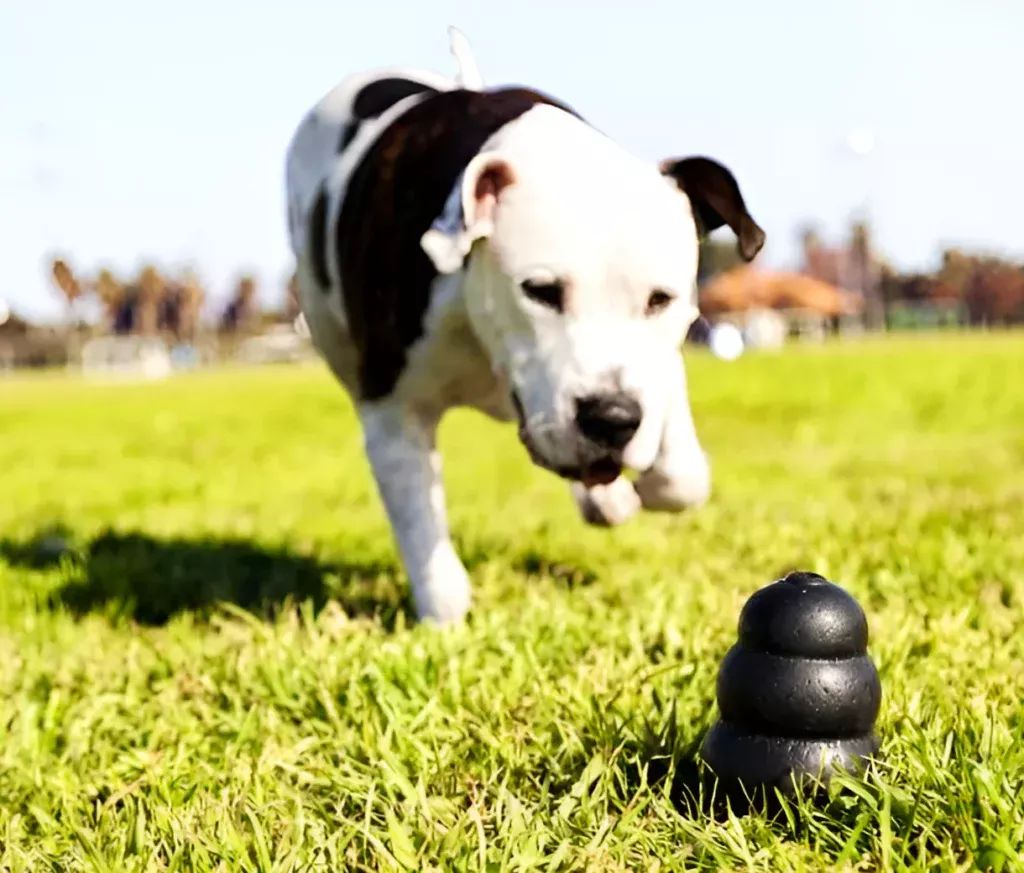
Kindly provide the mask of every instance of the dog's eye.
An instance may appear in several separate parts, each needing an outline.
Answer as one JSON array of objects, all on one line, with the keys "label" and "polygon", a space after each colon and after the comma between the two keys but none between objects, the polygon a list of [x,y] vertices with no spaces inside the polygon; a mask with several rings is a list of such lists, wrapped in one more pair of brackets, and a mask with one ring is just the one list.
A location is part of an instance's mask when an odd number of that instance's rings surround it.
[{"label": "dog's eye", "polygon": [[565,287],[562,281],[528,280],[521,283],[521,287],[525,295],[535,302],[559,312],[564,311]]},{"label": "dog's eye", "polygon": [[646,310],[646,315],[654,315],[664,310],[671,304],[674,299],[672,295],[665,291],[659,289],[652,292],[648,299]]}]

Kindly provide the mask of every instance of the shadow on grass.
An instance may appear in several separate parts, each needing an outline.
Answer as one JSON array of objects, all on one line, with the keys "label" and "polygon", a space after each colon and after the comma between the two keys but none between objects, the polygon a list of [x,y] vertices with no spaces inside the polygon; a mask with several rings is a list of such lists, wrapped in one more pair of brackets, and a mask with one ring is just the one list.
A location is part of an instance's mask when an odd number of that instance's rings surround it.
[{"label": "shadow on grass", "polygon": [[68,543],[71,535],[65,527],[57,525],[45,529],[29,541],[24,543],[6,539],[0,540],[0,558],[10,566],[42,571],[59,565],[69,553]]},{"label": "shadow on grass", "polygon": [[287,602],[311,601],[317,611],[334,598],[350,616],[377,616],[385,627],[393,628],[400,613],[413,620],[403,587],[396,582],[397,566],[378,561],[328,562],[280,548],[265,547],[244,539],[204,538],[157,539],[142,533],[120,533],[107,531],[82,547],[60,546],[61,536],[51,531],[27,543],[0,541],[0,558],[12,565],[39,570],[67,563],[69,580],[49,597],[53,605],[65,607],[77,616],[96,612],[151,625],[162,624],[180,612],[206,613],[218,604],[230,603],[257,614],[270,617]]},{"label": "shadow on grass", "polygon": [[531,579],[549,579],[558,585],[570,590],[591,586],[599,580],[599,573],[593,568],[553,560],[535,551],[527,551],[513,561],[513,566],[516,571]]},{"label": "shadow on grass", "polygon": [[[776,793],[763,790],[749,791],[737,782],[717,778],[700,757],[701,745],[711,722],[714,709],[710,704],[699,720],[703,727],[696,737],[688,741],[679,736],[679,724],[674,705],[660,710],[664,718],[659,726],[646,723],[640,735],[626,744],[628,750],[627,759],[635,763],[627,766],[627,782],[636,785],[643,779],[650,787],[663,787],[668,782],[669,797],[680,814],[688,818],[706,818],[721,823],[727,821],[730,815],[743,816],[756,812],[772,817],[777,816],[781,810]],[[641,766],[646,772],[641,776]]]},{"label": "shadow on grass", "polygon": [[[326,561],[281,547],[266,547],[246,539],[209,537],[159,539],[143,533],[104,532],[85,544],[74,544],[72,536],[63,528],[49,528],[28,542],[0,540],[0,559],[10,565],[41,571],[61,565],[67,566],[65,584],[50,595],[51,605],[68,609],[77,617],[95,612],[157,626],[180,612],[208,613],[218,604],[229,603],[268,618],[287,603],[310,601],[317,612],[332,599],[351,617],[376,617],[387,630],[394,630],[400,614],[408,625],[416,621],[398,560]],[[513,571],[532,579],[541,578],[569,588],[592,584],[598,578],[594,570],[551,562],[535,552],[527,552],[512,561]],[[486,548],[465,557],[469,571],[491,559]]]},{"label": "shadow on grass", "polygon": [[[848,784],[832,792],[826,784],[802,779],[799,787],[782,793],[772,785],[745,785],[735,778],[719,778],[701,758],[701,747],[710,727],[715,708],[709,704],[699,721],[701,728],[696,736],[689,740],[680,738],[676,712],[673,706],[661,708],[663,718],[658,728],[647,723],[640,735],[622,745],[626,755],[627,784],[635,787],[645,783],[653,788],[668,788],[668,796],[680,815],[691,819],[702,818],[725,824],[731,816],[758,815],[774,823],[792,840],[806,837],[810,816],[819,816],[842,824],[851,831],[863,826],[864,802],[868,795],[863,786],[858,793],[851,791]],[[851,780],[863,783],[863,774],[859,774]],[[892,815],[899,817],[899,811],[892,809]]]},{"label": "shadow on grass", "polygon": [[790,827],[798,826],[799,813],[792,804],[785,804],[774,789],[762,786],[744,786],[737,780],[719,778],[701,759],[701,746],[716,714],[716,707],[710,700],[699,715],[691,713],[685,718],[685,731],[675,702],[666,700],[655,691],[651,716],[636,718],[598,704],[599,715],[582,730],[578,758],[567,770],[569,774],[562,783],[551,785],[552,794],[569,794],[595,754],[615,750],[615,767],[622,774],[618,782],[622,803],[632,803],[638,790],[647,790],[668,798],[678,813],[685,818],[727,822],[730,816],[758,815],[777,820],[784,811]]}]

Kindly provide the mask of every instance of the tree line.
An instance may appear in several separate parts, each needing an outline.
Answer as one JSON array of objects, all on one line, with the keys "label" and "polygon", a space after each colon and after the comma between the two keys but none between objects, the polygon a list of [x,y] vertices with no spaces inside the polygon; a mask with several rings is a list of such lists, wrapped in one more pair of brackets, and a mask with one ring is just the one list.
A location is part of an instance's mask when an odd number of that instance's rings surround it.
[{"label": "tree line", "polygon": [[[924,272],[902,272],[877,253],[866,223],[852,224],[849,242],[830,250],[824,247],[813,227],[802,233],[803,262],[798,271],[847,289],[866,292],[866,284],[888,314],[909,307],[932,307],[956,310],[958,320],[969,325],[1024,324],[1024,265],[1006,258],[954,248],[944,250],[938,268]],[[209,294],[195,271],[186,269],[176,274],[164,273],[152,264],[144,265],[132,275],[121,276],[106,268],[89,275],[78,274],[62,256],[50,259],[50,275],[65,304],[72,325],[84,327],[80,314],[83,305],[100,311],[100,321],[93,329],[119,335],[164,336],[182,342],[192,341],[209,326],[202,321]],[[269,323],[294,320],[299,311],[294,273],[287,282],[281,309],[264,311],[260,304],[257,280],[245,273],[237,278],[225,303],[214,314],[212,329],[221,334],[250,333]],[[717,275],[743,266],[733,241],[709,238],[701,245],[697,286],[705,285]],[[850,263],[868,264],[868,270],[842,270],[835,266],[845,258]]]},{"label": "tree line", "polygon": [[[901,309],[928,306],[956,311],[961,322],[972,326],[1024,324],[1024,264],[1004,257],[954,248],[945,249],[935,270],[920,272],[901,271],[879,253],[872,240],[870,228],[862,221],[852,224],[847,244],[831,249],[823,246],[815,228],[805,228],[801,238],[803,261],[798,271],[851,290],[864,291],[868,283],[888,315]],[[709,239],[702,245],[697,284],[704,285],[718,275],[742,266],[733,241]],[[859,262],[867,265],[867,270],[850,269]],[[848,264],[845,271],[836,267],[837,260]]]},{"label": "tree line", "polygon": [[[162,336],[181,342],[192,342],[209,326],[203,321],[204,308],[208,300],[207,290],[194,270],[187,269],[175,274],[166,274],[152,264],[143,265],[134,275],[120,276],[105,267],[90,275],[78,273],[64,257],[52,257],[50,261],[50,276],[63,301],[71,324],[79,328],[86,328],[81,312],[86,308],[99,311],[99,323],[93,326],[94,330],[117,335]],[[294,276],[287,282],[282,310],[264,311],[259,299],[257,279],[244,273],[236,281],[227,300],[214,315],[213,329],[222,334],[236,334],[256,331],[268,322],[291,321],[298,315],[298,303]]]}]

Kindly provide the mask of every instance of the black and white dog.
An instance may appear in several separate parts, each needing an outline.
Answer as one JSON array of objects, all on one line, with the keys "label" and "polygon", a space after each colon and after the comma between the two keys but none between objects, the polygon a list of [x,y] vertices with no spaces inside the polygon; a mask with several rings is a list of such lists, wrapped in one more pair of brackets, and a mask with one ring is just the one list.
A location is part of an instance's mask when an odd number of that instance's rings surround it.
[{"label": "black and white dog", "polygon": [[[472,603],[468,576],[450,541],[435,431],[445,411],[467,405],[501,420],[518,420],[521,441],[535,463],[567,479],[587,522],[620,524],[642,508],[672,512],[703,503],[710,491],[710,470],[693,424],[680,346],[695,317],[698,235],[728,224],[748,261],[763,247],[764,233],[751,217],[731,171],[706,157],[674,158],[655,165],[632,156],[555,99],[528,88],[484,88],[464,37],[451,29],[451,46],[459,71],[454,80],[421,70],[390,68],[347,77],[304,116],[288,148],[286,173],[288,220],[303,315],[318,351],[358,406],[368,456],[407,570],[418,615],[440,622],[461,620]],[[638,472],[635,484],[622,473],[627,469]]]}]

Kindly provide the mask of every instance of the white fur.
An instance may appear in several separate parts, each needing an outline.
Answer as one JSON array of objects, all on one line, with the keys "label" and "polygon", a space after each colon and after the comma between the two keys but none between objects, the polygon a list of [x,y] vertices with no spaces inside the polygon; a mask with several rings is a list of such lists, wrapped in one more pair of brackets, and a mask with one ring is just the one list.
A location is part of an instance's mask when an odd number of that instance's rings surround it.
[{"label": "white fur", "polygon": [[[589,488],[575,481],[570,488],[586,521],[596,524],[621,524],[642,508],[673,511],[705,501],[710,488],[708,465],[694,429],[679,348],[696,314],[697,235],[689,200],[652,164],[633,157],[587,124],[553,107],[539,105],[498,131],[469,165],[422,245],[441,273],[435,282],[423,337],[408,351],[408,363],[392,394],[382,401],[363,402],[355,377],[356,357],[344,314],[333,247],[328,248],[333,286],[327,295],[313,281],[305,238],[308,215],[319,185],[326,180],[332,223],[340,210],[347,179],[368,148],[392,120],[422,98],[410,97],[376,120],[364,123],[350,147],[339,156],[336,148],[354,96],[374,76],[395,74],[392,69],[346,78],[303,119],[288,149],[286,177],[291,245],[298,261],[299,298],[314,343],[359,407],[367,453],[409,577],[418,616],[444,622],[459,620],[470,607],[470,582],[450,540],[435,432],[442,415],[453,406],[471,406],[503,421],[516,418],[510,392],[517,392],[525,412],[524,440],[538,464],[555,469],[580,463],[581,440],[574,423],[576,399],[614,387],[635,393],[643,411],[642,425],[623,455],[624,465],[640,472],[636,487],[625,477]],[[397,72],[441,89],[483,86],[465,37],[452,30],[450,47],[460,69],[458,81],[410,69]],[[525,297],[519,283],[547,276],[570,280],[565,313],[557,313]],[[500,193],[497,209],[485,210],[475,202],[476,180],[498,161],[511,169],[515,182]],[[662,313],[646,315],[647,298],[655,288],[673,293],[677,300]]]},{"label": "white fur", "polygon": [[[626,451],[626,466],[643,471],[652,464],[659,449],[668,400],[685,332],[697,315],[694,286],[697,261],[697,234],[687,198],[652,165],[633,157],[597,131],[556,107],[537,106],[501,130],[466,169],[460,194],[466,223],[446,232],[459,257],[484,238],[466,273],[464,297],[471,322],[497,372],[517,390],[524,405],[531,443],[548,467],[570,467],[579,461],[573,439],[575,399],[608,388],[617,376],[623,388],[638,395],[645,413],[640,431]],[[474,220],[470,200],[479,174],[498,161],[508,164],[517,180],[503,195],[494,219]],[[560,276],[571,279],[568,310],[563,316],[528,300],[518,289],[524,279]],[[644,313],[649,293],[658,288],[673,292],[679,298],[667,311],[649,319]],[[436,260],[439,269],[450,269],[455,256]],[[424,240],[428,254],[440,248],[435,241]]]}]

